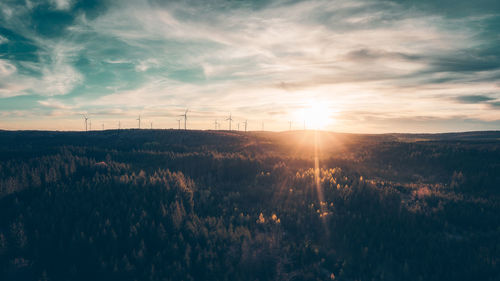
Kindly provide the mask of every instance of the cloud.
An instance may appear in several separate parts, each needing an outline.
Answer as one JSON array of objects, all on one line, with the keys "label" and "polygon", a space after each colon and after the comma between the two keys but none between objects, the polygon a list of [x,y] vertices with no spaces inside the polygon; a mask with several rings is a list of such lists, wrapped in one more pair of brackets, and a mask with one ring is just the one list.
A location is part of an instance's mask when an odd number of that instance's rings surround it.
[{"label": "cloud", "polygon": [[6,77],[11,75],[17,71],[17,68],[11,63],[5,60],[0,59],[0,77]]},{"label": "cloud", "polygon": [[451,55],[433,58],[435,59],[430,62],[430,64],[434,71],[439,72],[475,72],[495,70],[500,69],[500,55],[482,55],[470,53],[474,51],[469,50],[467,51],[462,51],[456,52]]},{"label": "cloud", "polygon": [[465,1],[443,0],[439,1],[427,0],[414,1],[406,0],[387,0],[385,1],[395,3],[401,5],[408,9],[413,9],[422,11],[426,13],[431,13],[453,18],[462,17],[494,14],[500,10],[500,3],[495,0],[487,0]]},{"label": "cloud", "polygon": [[[477,4],[461,0],[449,5],[432,1],[373,1],[369,0],[253,1],[73,1],[52,0],[27,4],[0,3],[0,54],[0,97],[38,96],[38,105],[46,110],[52,106],[60,106],[57,114],[64,114],[65,110],[84,108],[103,115],[117,116],[141,112],[155,116],[189,106],[197,114],[211,116],[231,110],[237,115],[248,115],[256,119],[271,118],[269,112],[291,114],[300,105],[312,99],[324,101],[340,112],[367,111],[376,116],[390,116],[401,119],[423,116],[461,121],[456,112],[476,120],[494,120],[497,109],[498,93],[500,72],[498,25],[500,19],[497,1],[482,0]],[[432,123],[432,118],[422,118],[421,122]]]},{"label": "cloud", "polygon": [[456,101],[460,103],[467,104],[476,104],[485,105],[487,109],[491,109],[496,110],[500,109],[500,99],[497,99],[500,95],[490,94],[488,95],[465,95],[457,96],[453,98]]},{"label": "cloud", "polygon": [[104,60],[104,62],[112,64],[116,64],[131,63],[131,61],[127,60],[119,60],[121,59],[116,60],[110,59],[106,59],[108,60]]},{"label": "cloud", "polygon": [[3,44],[8,42],[9,40],[5,37],[0,35],[0,44]]},{"label": "cloud", "polygon": [[75,107],[63,103],[60,101],[53,99],[48,99],[46,100],[42,100],[38,101],[39,104],[45,107],[55,109],[72,109]]},{"label": "cloud", "polygon": [[484,95],[461,95],[463,96],[459,96],[455,97],[455,100],[459,101],[458,102],[470,104],[482,103],[494,100],[494,98]]},{"label": "cloud", "polygon": [[135,67],[136,71],[140,71],[143,72],[151,68],[160,66],[158,60],[151,58],[144,60],[139,62]]},{"label": "cloud", "polygon": [[500,101],[495,101],[493,102],[492,102],[486,103],[493,108],[498,109],[500,109]]},{"label": "cloud", "polygon": [[60,10],[69,10],[72,5],[72,1],[70,0],[50,0],[50,1],[55,8],[55,9]]},{"label": "cloud", "polygon": [[417,55],[406,54],[399,52],[392,52],[369,49],[360,49],[348,52],[345,56],[346,60],[363,61],[367,61],[387,58],[391,59],[408,60],[418,60],[422,58]]}]

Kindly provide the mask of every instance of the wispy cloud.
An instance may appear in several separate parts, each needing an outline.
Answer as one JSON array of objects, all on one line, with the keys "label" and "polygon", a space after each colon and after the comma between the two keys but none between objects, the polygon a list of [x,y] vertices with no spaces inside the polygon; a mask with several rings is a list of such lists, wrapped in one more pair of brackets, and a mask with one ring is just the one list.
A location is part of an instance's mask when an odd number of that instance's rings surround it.
[{"label": "wispy cloud", "polygon": [[55,9],[60,10],[69,10],[73,3],[72,4],[72,0],[50,0],[51,3]]},{"label": "wispy cloud", "polygon": [[55,100],[51,98],[52,99],[42,100],[38,101],[39,104],[45,107],[51,108],[54,109],[71,109],[75,107],[62,103],[61,101]]},{"label": "wispy cloud", "polygon": [[482,103],[494,100],[494,98],[484,95],[463,95],[461,96],[457,96],[455,99],[459,102],[464,103],[468,103],[473,104]]},{"label": "wispy cloud", "polygon": [[5,60],[0,60],[0,77],[7,77],[11,75],[17,71],[17,68],[11,63]]},{"label": "wispy cloud", "polygon": [[8,42],[9,40],[5,37],[0,35],[0,44],[3,44]]}]

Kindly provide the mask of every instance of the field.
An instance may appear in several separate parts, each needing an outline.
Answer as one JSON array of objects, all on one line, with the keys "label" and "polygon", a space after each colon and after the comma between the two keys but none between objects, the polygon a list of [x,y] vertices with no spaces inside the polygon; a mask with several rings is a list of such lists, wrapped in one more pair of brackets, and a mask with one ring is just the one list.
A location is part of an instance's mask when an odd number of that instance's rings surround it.
[{"label": "field", "polygon": [[154,130],[110,130],[83,132],[0,131],[0,280],[434,280],[500,280],[500,131],[442,134],[402,134],[360,135],[310,131],[264,132]]}]

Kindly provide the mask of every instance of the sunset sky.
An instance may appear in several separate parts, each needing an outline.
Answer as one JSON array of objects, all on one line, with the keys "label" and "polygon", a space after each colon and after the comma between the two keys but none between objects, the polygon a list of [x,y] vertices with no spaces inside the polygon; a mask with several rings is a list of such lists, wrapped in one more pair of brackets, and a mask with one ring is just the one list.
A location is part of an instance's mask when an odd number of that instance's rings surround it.
[{"label": "sunset sky", "polygon": [[248,130],[259,130],[263,121],[267,130],[287,130],[291,119],[293,129],[302,129],[304,120],[307,127],[342,132],[371,133],[400,132],[439,132],[500,129],[500,0],[342,1],[137,1],[1,0],[0,5],[0,129],[84,130],[82,113],[90,115],[93,129],[114,129],[121,122],[122,128],[137,128],[137,116],[142,115],[143,127],[177,128],[177,117],[188,107],[188,129],[211,129],[216,118],[227,129],[226,117],[231,111],[234,127],[248,118]]}]

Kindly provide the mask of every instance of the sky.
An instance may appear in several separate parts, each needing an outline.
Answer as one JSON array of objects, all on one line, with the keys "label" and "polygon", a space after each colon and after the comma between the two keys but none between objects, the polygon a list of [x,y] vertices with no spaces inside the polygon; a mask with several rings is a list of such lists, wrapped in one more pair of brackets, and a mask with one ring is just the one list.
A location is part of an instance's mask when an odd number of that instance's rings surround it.
[{"label": "sky", "polygon": [[414,132],[443,132],[500,129],[500,1],[494,0],[400,0],[349,0],[275,1],[211,0],[164,1],[126,0],[117,1],[95,0],[1,0],[0,5],[0,129],[17,130],[85,130],[82,114],[90,116],[93,130],[118,128],[137,128],[140,114],[142,127],[177,128],[179,115],[189,108],[187,126],[191,129],[212,129],[217,119],[222,130],[228,128],[227,115],[232,114],[234,129],[248,119],[248,130],[261,130],[263,122],[266,130],[288,130],[292,121],[292,129],[314,128],[342,132],[365,133]]}]

